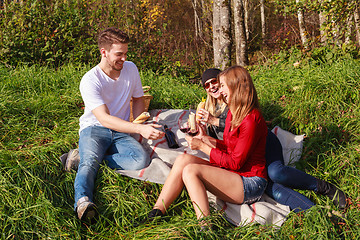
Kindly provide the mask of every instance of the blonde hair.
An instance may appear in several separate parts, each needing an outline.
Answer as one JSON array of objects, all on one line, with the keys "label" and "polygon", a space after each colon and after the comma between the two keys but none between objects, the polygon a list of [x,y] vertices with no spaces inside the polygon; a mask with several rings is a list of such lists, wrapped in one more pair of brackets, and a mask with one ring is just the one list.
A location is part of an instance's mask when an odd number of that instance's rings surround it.
[{"label": "blonde hair", "polygon": [[251,77],[247,70],[240,66],[232,66],[225,70],[219,74],[219,78],[223,77],[229,89],[231,98],[228,101],[228,106],[232,114],[231,128],[233,129],[240,125],[242,121],[254,108],[259,109],[259,104],[256,90]]},{"label": "blonde hair", "polygon": [[206,97],[205,105],[204,109],[208,111],[209,113],[215,117],[219,117],[221,113],[225,110],[226,106],[227,106],[223,99],[222,95],[218,98],[219,99],[215,98],[209,94],[207,94],[207,99]]},{"label": "blonde hair", "polygon": [[[222,112],[224,112],[227,106],[227,105],[224,100],[222,95],[219,96],[219,98],[215,98],[208,93],[207,92],[207,97],[205,103],[205,107],[203,108],[209,112],[209,113],[215,117],[219,117],[220,116]],[[217,81],[219,82],[219,77],[216,77]]]}]

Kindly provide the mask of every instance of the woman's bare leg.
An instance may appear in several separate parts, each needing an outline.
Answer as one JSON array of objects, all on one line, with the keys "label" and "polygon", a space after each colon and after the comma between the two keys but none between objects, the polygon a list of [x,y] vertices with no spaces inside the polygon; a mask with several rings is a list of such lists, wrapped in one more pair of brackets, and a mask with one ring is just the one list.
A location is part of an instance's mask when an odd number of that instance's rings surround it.
[{"label": "woman's bare leg", "polygon": [[196,214],[198,219],[209,215],[210,213],[208,198],[206,193],[206,189],[224,201],[237,204],[243,203],[244,199],[243,179],[237,174],[221,168],[209,165],[192,163],[185,165],[182,176],[183,180],[194,206]]},{"label": "woman's bare leg", "polygon": [[200,165],[204,164],[208,165],[209,163],[206,161],[188,154],[183,154],[178,156],[167,178],[159,196],[154,206],[154,209],[159,209],[164,214],[166,210],[179,195],[184,187],[184,184],[182,176],[183,170],[185,166],[191,163],[196,163]]}]

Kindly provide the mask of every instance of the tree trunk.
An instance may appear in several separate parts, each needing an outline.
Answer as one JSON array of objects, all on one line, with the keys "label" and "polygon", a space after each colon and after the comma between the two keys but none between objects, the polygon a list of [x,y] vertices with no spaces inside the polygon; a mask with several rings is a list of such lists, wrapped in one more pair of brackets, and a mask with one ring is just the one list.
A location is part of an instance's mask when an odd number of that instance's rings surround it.
[{"label": "tree trunk", "polygon": [[250,33],[249,20],[250,20],[249,17],[249,0],[243,0],[244,6],[244,15],[246,36],[246,40],[249,41],[250,37]]},{"label": "tree trunk", "polygon": [[230,0],[214,0],[213,5],[213,37],[214,59],[214,65],[216,68],[223,69],[230,65],[231,59],[231,42],[230,19]]},{"label": "tree trunk", "polygon": [[265,9],[264,0],[260,0],[260,5],[261,21],[262,36],[262,40],[263,44],[265,44],[266,38],[266,26],[265,13]]},{"label": "tree trunk", "polygon": [[[300,35],[303,47],[306,49],[308,48],[308,42],[307,33],[305,27],[303,12],[303,11],[300,7],[297,12],[298,17],[298,21],[299,25]],[[299,0],[296,0],[296,3],[299,3]]]},{"label": "tree trunk", "polygon": [[234,0],[234,22],[235,32],[236,60],[236,64],[243,66],[249,65],[248,64],[248,58],[247,47],[246,32],[245,28],[244,11],[243,0]]},{"label": "tree trunk", "polygon": [[324,31],[324,30],[326,19],[325,15],[321,12],[319,14],[319,23],[320,37],[320,41],[323,45],[326,44],[327,38],[326,31]]},{"label": "tree trunk", "polygon": [[345,30],[345,37],[344,44],[348,45],[349,44],[351,43],[351,38],[353,31],[352,32],[354,23],[353,19],[354,15],[352,14],[350,14],[347,19],[346,22],[347,24]]},{"label": "tree trunk", "polygon": [[356,40],[359,47],[360,45],[360,18],[359,9],[359,5],[358,2],[354,12],[354,20],[355,24]]},{"label": "tree trunk", "polygon": [[[194,16],[195,32],[195,36],[198,37],[202,37],[202,28],[201,11],[201,6],[199,6],[198,0],[192,0],[192,4],[194,9]],[[200,11],[200,15],[199,13]]]},{"label": "tree trunk", "polygon": [[340,26],[338,25],[339,23],[334,20],[330,21],[332,22],[332,34],[334,42],[334,44],[338,45],[339,47],[341,44],[341,35]]}]

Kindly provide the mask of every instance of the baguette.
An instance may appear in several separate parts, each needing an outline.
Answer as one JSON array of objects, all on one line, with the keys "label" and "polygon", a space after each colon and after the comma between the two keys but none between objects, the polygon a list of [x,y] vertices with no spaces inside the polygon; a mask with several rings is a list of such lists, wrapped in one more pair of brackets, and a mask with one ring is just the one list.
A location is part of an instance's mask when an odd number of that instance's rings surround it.
[{"label": "baguette", "polygon": [[149,112],[144,112],[140,114],[133,122],[134,123],[140,124],[146,121],[150,116]]},{"label": "baguette", "polygon": [[204,109],[205,107],[205,102],[203,101],[199,103],[197,107],[196,114],[196,121],[199,122],[201,117],[198,115],[199,108],[200,109]]},{"label": "baguette", "polygon": [[189,115],[189,119],[190,131],[192,132],[196,132],[196,125],[195,114],[191,112]]}]

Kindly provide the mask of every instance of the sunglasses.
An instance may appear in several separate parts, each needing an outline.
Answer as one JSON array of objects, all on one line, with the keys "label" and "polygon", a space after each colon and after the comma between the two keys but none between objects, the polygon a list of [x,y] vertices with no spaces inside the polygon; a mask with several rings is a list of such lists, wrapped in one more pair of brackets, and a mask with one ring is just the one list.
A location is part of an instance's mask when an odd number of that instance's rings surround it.
[{"label": "sunglasses", "polygon": [[213,85],[218,83],[217,79],[212,79],[212,80],[207,82],[204,84],[204,88],[207,89],[211,86],[209,85],[212,84]]}]

